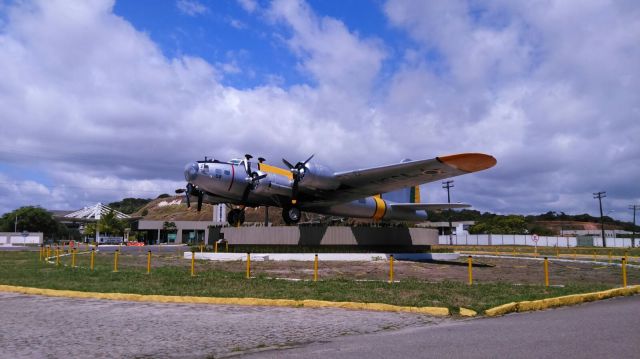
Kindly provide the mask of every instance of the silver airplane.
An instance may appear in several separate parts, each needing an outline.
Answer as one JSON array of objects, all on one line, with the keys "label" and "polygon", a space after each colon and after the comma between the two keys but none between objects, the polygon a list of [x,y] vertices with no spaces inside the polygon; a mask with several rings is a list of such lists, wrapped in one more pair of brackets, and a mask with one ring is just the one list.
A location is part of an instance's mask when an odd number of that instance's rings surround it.
[{"label": "silver airplane", "polygon": [[187,182],[186,188],[176,190],[176,193],[185,193],[188,207],[194,198],[199,212],[203,203],[234,205],[238,207],[228,212],[227,220],[233,227],[244,223],[244,209],[248,207],[269,206],[280,207],[285,224],[295,224],[300,222],[302,211],[353,218],[367,218],[379,221],[423,221],[427,219],[426,211],[470,207],[468,204],[420,203],[419,185],[490,168],[496,164],[496,159],[489,155],[477,153],[464,153],[423,160],[404,160],[397,164],[340,172],[334,172],[328,167],[312,162],[313,156],[294,165],[285,159],[281,160],[287,168],[278,167],[268,164],[260,157],[256,163],[252,161],[252,156],[247,154],[244,158],[227,161],[208,159],[187,164],[183,173]]}]

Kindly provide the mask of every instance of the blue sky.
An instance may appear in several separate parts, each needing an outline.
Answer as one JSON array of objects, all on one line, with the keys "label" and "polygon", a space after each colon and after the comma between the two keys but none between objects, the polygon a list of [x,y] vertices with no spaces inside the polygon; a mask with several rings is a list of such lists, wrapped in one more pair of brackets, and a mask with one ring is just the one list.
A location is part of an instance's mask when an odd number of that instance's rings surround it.
[{"label": "blue sky", "polygon": [[[226,159],[251,153],[277,164],[282,156],[295,161],[316,152],[315,160],[341,170],[388,164],[406,158],[418,159],[463,152],[484,152],[499,159],[495,169],[455,179],[454,201],[470,202],[479,210],[523,214],[556,211],[597,214],[598,208],[592,192],[607,191],[605,210],[622,219],[630,219],[627,205],[640,202],[640,145],[640,5],[635,1],[540,1],[388,0],[360,1],[246,0],[228,1],[0,0],[0,117],[4,134],[0,149],[0,214],[26,204],[53,209],[75,209],[98,201],[107,202],[131,196],[152,197],[183,186],[183,164],[206,155]],[[423,186],[424,201],[446,201],[446,193],[436,183]]]}]

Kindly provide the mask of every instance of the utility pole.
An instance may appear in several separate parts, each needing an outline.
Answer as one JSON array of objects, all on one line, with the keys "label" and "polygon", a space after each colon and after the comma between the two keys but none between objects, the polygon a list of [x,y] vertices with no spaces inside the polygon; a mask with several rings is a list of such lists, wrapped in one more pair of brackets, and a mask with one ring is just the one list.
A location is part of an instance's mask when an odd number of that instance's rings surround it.
[{"label": "utility pole", "polygon": [[635,237],[636,219],[636,210],[639,209],[640,209],[640,205],[631,205],[629,208],[633,210],[633,223],[632,236],[631,247],[633,248],[635,245]]},{"label": "utility pole", "polygon": [[[449,181],[442,181],[443,187],[441,187],[447,190],[447,196],[448,204],[452,203],[451,202],[450,197],[450,188],[454,187],[453,182],[455,181],[451,180],[447,180]],[[451,214],[451,210],[449,207],[448,212],[448,221],[450,233],[449,232],[450,245],[453,245],[452,234],[452,225]]]},{"label": "utility pole", "polygon": [[14,232],[18,233],[17,232],[17,227],[18,219],[18,215],[16,214],[15,222],[14,227]]},{"label": "utility pole", "polygon": [[601,192],[593,193],[594,197],[592,198],[600,200],[599,201],[600,216],[601,222],[601,231],[602,235],[603,247],[606,247],[606,240],[605,235],[604,222],[602,204],[602,198],[606,196],[606,192],[602,191]]}]

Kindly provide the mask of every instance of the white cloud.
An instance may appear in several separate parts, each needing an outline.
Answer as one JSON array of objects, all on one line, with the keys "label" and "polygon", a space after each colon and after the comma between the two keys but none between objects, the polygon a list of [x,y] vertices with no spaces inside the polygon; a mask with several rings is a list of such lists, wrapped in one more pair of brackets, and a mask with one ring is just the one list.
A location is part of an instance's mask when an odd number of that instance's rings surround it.
[{"label": "white cloud", "polygon": [[177,0],[176,5],[179,10],[183,13],[190,16],[195,16],[204,14],[208,12],[208,8],[199,2],[195,0]]},{"label": "white cloud", "polygon": [[[194,56],[167,57],[149,37],[112,13],[113,1],[74,2],[44,1],[12,4],[0,29],[0,106],[4,141],[0,146],[0,162],[40,169],[50,185],[0,172],[0,213],[24,204],[40,204],[48,208],[76,208],[99,200],[106,202],[128,196],[152,196],[181,186],[183,164],[206,155],[226,159],[253,152],[277,164],[283,155],[293,162],[317,152],[316,159],[341,169],[378,165],[409,157],[416,159],[457,152],[478,151],[496,154],[498,166],[488,172],[457,178],[453,199],[472,203],[479,208],[524,213],[551,210],[594,213],[591,191],[608,190],[607,206],[626,208],[627,202],[640,201],[640,191],[634,181],[640,174],[640,121],[640,63],[638,6],[633,3],[581,2],[579,8],[558,0],[540,4],[500,2],[487,5],[458,1],[436,2],[387,1],[384,10],[395,31],[407,33],[413,43],[399,49],[400,59],[382,39],[361,35],[338,20],[318,14],[302,1],[275,1],[267,11],[273,34],[298,60],[297,70],[309,77],[309,83],[284,87],[281,74],[270,74],[265,84],[244,90],[225,85],[224,76],[251,76],[241,53],[230,53],[226,61],[213,64]],[[438,183],[426,187],[425,199],[440,202],[445,194]],[[240,2],[250,14],[259,10],[255,2]],[[397,61],[397,66],[381,75],[385,61]]]},{"label": "white cloud", "polygon": [[257,1],[253,0],[237,0],[238,4],[246,11],[250,13],[251,13],[255,12],[258,8],[258,6]]}]

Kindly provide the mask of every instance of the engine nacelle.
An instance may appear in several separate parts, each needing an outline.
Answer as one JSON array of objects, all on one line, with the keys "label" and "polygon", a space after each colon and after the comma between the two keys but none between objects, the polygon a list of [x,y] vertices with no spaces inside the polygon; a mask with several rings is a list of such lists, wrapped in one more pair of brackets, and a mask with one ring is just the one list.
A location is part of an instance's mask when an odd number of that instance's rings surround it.
[{"label": "engine nacelle", "polygon": [[340,182],[335,178],[333,170],[325,166],[313,163],[308,163],[306,166],[304,175],[298,184],[301,188],[313,190],[317,189],[324,190],[333,190],[339,188]]}]

